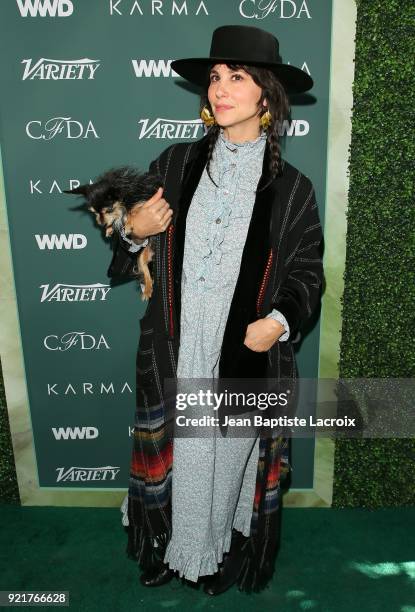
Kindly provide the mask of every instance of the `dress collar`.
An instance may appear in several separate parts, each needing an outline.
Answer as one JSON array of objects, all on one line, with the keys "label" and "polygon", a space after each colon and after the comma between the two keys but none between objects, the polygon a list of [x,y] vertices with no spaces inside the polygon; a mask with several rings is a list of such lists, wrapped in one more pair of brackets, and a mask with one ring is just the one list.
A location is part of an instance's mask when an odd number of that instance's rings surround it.
[{"label": "dress collar", "polygon": [[220,128],[220,132],[219,139],[225,146],[231,150],[247,148],[249,149],[257,146],[265,140],[266,140],[266,134],[263,130],[261,133],[256,139],[247,141],[240,143],[234,143],[229,140],[225,137],[223,128]]},{"label": "dress collar", "polygon": [[233,160],[238,161],[247,160],[253,157],[260,156],[264,149],[266,141],[266,134],[263,130],[261,133],[256,139],[247,141],[240,143],[233,143],[225,137],[223,129],[221,127],[217,143],[220,157],[224,160]]}]

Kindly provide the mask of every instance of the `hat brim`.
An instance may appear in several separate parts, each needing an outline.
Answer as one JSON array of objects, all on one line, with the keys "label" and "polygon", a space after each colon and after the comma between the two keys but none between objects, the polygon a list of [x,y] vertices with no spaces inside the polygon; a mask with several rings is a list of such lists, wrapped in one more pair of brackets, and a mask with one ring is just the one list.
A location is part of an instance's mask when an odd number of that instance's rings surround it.
[{"label": "hat brim", "polygon": [[208,57],[210,58],[192,58],[175,60],[171,62],[171,68],[178,74],[187,80],[198,86],[202,87],[206,85],[207,73],[207,69],[210,64],[227,63],[243,64],[267,68],[273,72],[281,82],[288,93],[301,93],[311,89],[314,83],[312,78],[305,72],[299,68],[288,64],[261,62],[254,62],[238,58]]}]

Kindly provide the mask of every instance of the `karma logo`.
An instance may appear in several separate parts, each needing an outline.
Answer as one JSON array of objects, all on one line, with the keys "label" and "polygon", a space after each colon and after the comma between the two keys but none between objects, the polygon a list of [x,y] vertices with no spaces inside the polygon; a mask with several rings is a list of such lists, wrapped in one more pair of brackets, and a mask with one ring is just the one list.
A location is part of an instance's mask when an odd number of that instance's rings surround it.
[{"label": "karma logo", "polygon": [[142,119],[137,123],[141,124],[141,129],[139,135],[139,139],[149,138],[164,139],[190,139],[199,137],[200,132],[205,131],[203,122],[201,119],[193,120],[178,120],[158,118],[151,123],[149,119]]},{"label": "karma logo", "polygon": [[50,140],[56,137],[57,135],[62,134],[68,139],[77,139],[81,138],[86,139],[92,134],[94,138],[99,138],[99,137],[92,122],[90,120],[85,128],[81,122],[71,119],[71,117],[55,117],[42,124],[42,121],[34,120],[30,121],[26,126],[26,133],[29,138],[35,139]]},{"label": "karma logo", "polygon": [[[55,179],[52,179],[45,188],[42,183],[42,179],[29,179],[29,194],[31,195],[48,193],[49,194],[59,193],[62,194],[64,190],[71,190],[75,188],[80,186],[81,183],[79,179],[68,179],[67,183],[63,186]],[[92,184],[94,180],[90,179],[90,184]]]},{"label": "karma logo", "polygon": [[38,16],[43,17],[47,16],[54,17],[56,16],[61,17],[66,17],[72,15],[73,11],[73,2],[70,0],[16,0],[21,16],[25,17],[29,16],[34,17]]},{"label": "karma logo", "polygon": [[145,15],[162,15],[176,15],[181,16],[182,14],[186,16],[191,15],[197,16],[200,14],[209,15],[205,2],[198,0],[150,0],[135,1],[115,0],[110,0],[109,7],[111,16],[115,15],[122,16],[123,14],[144,16]]},{"label": "karma logo", "polygon": [[85,76],[87,81],[94,79],[95,72],[100,66],[99,60],[93,60],[86,58],[72,61],[62,60],[57,60],[41,58],[33,63],[33,59],[25,59],[21,61],[25,66],[22,80],[31,80],[35,79],[44,80],[82,80]]},{"label": "karma logo", "polygon": [[133,59],[132,62],[136,78],[145,77],[180,77],[171,67],[171,62],[174,60],[153,60],[155,59],[147,60],[142,59],[140,60]]},{"label": "karma logo", "polygon": [[88,301],[94,301],[98,300],[105,301],[107,295],[111,288],[109,285],[105,285],[100,283],[89,285],[80,285],[56,284],[49,288],[49,284],[41,285],[40,288],[43,289],[40,302],[50,301],[65,302]]},{"label": "karma logo", "polygon": [[[79,382],[73,384],[69,382],[62,385],[55,383],[47,383],[47,395],[50,397],[58,396],[60,397],[69,395],[72,398],[79,395],[116,395],[117,392],[114,387],[114,383],[110,381],[106,383],[102,381],[93,383],[94,382]],[[126,381],[120,384],[118,391],[119,394],[127,393],[132,395],[133,391],[130,385]]]},{"label": "karma logo", "polygon": [[47,234],[40,235],[35,233],[35,239],[40,250],[50,249],[48,250],[56,249],[60,250],[65,249],[67,250],[72,249],[81,249],[87,247],[87,239],[85,235],[81,234],[67,234],[69,235],[61,234],[60,235],[54,234],[49,235]]},{"label": "karma logo", "polygon": [[299,1],[291,0],[241,0],[239,7],[239,12],[242,17],[249,19],[253,19],[262,20],[272,14],[276,14],[279,19],[288,19],[295,18],[300,19],[304,17],[311,20],[311,15],[306,0]]}]

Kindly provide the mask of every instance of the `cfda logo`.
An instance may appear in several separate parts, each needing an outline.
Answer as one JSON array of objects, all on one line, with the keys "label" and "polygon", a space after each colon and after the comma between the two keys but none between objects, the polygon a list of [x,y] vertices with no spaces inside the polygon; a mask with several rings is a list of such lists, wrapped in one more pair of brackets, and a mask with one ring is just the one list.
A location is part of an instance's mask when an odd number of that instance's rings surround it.
[{"label": "cfda logo", "polygon": [[44,17],[48,16],[53,17],[66,17],[72,15],[73,11],[73,2],[70,0],[16,0],[18,8],[22,17],[38,17],[36,16]]},{"label": "cfda logo", "polygon": [[91,120],[85,125],[80,122],[69,117],[54,117],[43,123],[39,120],[33,120],[27,123],[26,128],[26,133],[29,138],[41,140],[51,140],[61,134],[68,139],[86,139],[92,136],[94,138],[100,138],[97,133],[95,128]]},{"label": "cfda logo", "polygon": [[71,331],[73,332],[68,332],[60,337],[57,335],[49,335],[44,338],[44,347],[49,350],[56,351],[66,351],[73,347],[77,347],[81,350],[98,350],[104,347],[105,349],[110,350],[110,347],[102,333],[98,338],[90,334],[87,334],[83,331]]},{"label": "cfda logo", "polygon": [[304,17],[308,19],[312,19],[306,0],[241,0],[239,4],[239,12],[242,17],[249,19],[255,19],[260,20],[264,19],[270,15],[275,15],[281,19],[291,19],[293,18],[300,19]]}]

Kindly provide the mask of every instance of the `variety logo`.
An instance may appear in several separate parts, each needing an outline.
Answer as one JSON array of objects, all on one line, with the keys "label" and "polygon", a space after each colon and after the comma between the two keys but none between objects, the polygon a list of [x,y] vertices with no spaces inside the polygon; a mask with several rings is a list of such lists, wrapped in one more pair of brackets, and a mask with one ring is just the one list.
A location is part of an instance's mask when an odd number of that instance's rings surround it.
[{"label": "variety logo", "polygon": [[308,19],[312,19],[306,0],[241,0],[239,7],[239,12],[242,17],[249,19],[255,19],[260,20],[264,19],[275,12],[280,19],[288,19],[295,18],[300,19],[304,17]]},{"label": "variety logo", "polygon": [[137,123],[141,124],[141,129],[139,135],[139,139],[147,138],[168,139],[187,139],[198,138],[200,132],[204,130],[204,124],[201,119],[184,121],[169,119],[157,118],[151,124],[149,119],[142,119]]},{"label": "variety logo", "polygon": [[25,17],[29,16],[34,17],[39,16],[43,17],[47,16],[56,17],[54,16],[65,17],[72,15],[73,11],[73,2],[70,0],[16,0],[21,16]]},{"label": "variety logo", "polygon": [[56,284],[50,287],[48,283],[39,287],[43,290],[40,302],[51,301],[64,302],[87,301],[93,301],[98,300],[105,301],[107,295],[111,288],[109,285],[98,283],[87,285]]},{"label": "variety logo", "polygon": [[136,78],[145,77],[177,77],[181,76],[171,68],[171,62],[174,60],[153,60],[155,59],[147,60],[142,59],[140,60],[131,60],[133,65]]},{"label": "variety logo", "polygon": [[55,468],[58,473],[56,482],[60,482],[69,481],[73,482],[78,481],[96,481],[115,480],[116,477],[120,470],[119,466],[105,466],[103,467],[98,467],[94,468],[86,467],[73,467],[67,468],[63,467]]},{"label": "variety logo", "polygon": [[[124,0],[109,0],[110,16],[117,15],[122,15],[126,13],[130,15],[140,15],[149,14],[153,16],[158,15],[164,16],[165,15],[192,15],[197,16],[200,14],[209,15],[208,11],[206,6],[207,2],[198,0],[143,0],[139,1],[128,0],[128,3]],[[142,10],[144,6],[145,11]]]},{"label": "variety logo", "polygon": [[[63,193],[63,190],[71,190],[75,188],[80,186],[81,182],[76,179],[69,179],[68,184],[62,188],[57,180],[53,180],[46,192],[50,194],[55,193]],[[31,195],[36,194],[34,193],[40,194],[44,193],[43,189],[40,185],[41,179],[35,181],[31,179],[29,185]],[[90,184],[92,184],[94,180],[89,180]]]},{"label": "variety logo", "polygon": [[72,61],[62,60],[57,60],[41,58],[34,63],[32,59],[25,59],[21,61],[25,66],[22,80],[31,80],[35,79],[46,80],[81,80],[85,77],[90,80],[94,79],[95,72],[100,66],[99,60],[93,60],[86,58]]},{"label": "variety logo", "polygon": [[89,427],[84,426],[82,427],[65,427],[67,428],[60,427],[58,428],[52,427],[52,431],[56,440],[81,439],[94,439],[99,436],[99,432],[98,428],[89,426]]},{"label": "variety logo", "polygon": [[81,122],[71,119],[71,117],[54,117],[42,124],[43,121],[33,120],[26,124],[26,132],[27,136],[33,139],[37,139],[50,140],[59,134],[63,133],[66,138],[71,139],[88,138],[92,132],[94,138],[99,138],[92,121],[89,121],[85,128]]},{"label": "variety logo", "polygon": [[60,235],[54,234],[49,235],[47,234],[40,235],[35,233],[35,239],[40,250],[50,249],[48,250],[56,249],[60,250],[65,249],[67,250],[72,249],[81,249],[87,247],[87,239],[85,235],[81,234],[67,234],[69,235],[61,234]]},{"label": "variety logo", "polygon": [[56,335],[49,335],[44,338],[44,347],[49,350],[58,351],[66,351],[73,347],[79,348],[82,350],[98,350],[102,348],[110,349],[105,337],[101,334],[98,339],[91,335],[84,332],[72,331],[74,332],[69,332],[60,337]]},{"label": "variety logo", "polygon": [[[47,382],[47,392],[48,396],[55,396],[70,395],[74,396],[79,395],[115,395],[114,382],[106,383],[102,382],[98,383],[84,382],[74,386],[70,383],[63,385],[58,385],[58,383],[51,384]],[[128,383],[126,382],[120,384],[119,394],[128,393],[132,394],[133,393],[132,389]]]}]

